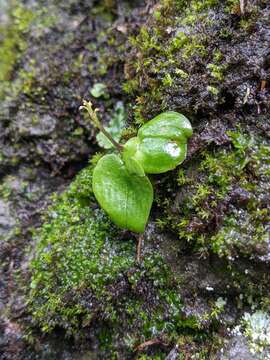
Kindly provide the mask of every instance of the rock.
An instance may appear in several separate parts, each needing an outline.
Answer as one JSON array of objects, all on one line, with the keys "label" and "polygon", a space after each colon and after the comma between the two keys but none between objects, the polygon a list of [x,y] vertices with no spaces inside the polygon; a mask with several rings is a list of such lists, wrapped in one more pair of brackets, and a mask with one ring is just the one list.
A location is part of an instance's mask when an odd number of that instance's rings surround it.
[{"label": "rock", "polygon": [[34,137],[47,136],[52,133],[55,129],[56,125],[56,119],[49,115],[44,114],[40,116],[35,114],[23,113],[25,112],[21,111],[17,115],[16,121],[14,125],[18,132],[19,136],[26,137]]},{"label": "rock", "polygon": [[12,213],[10,207],[11,206],[10,202],[0,199],[0,239],[5,239],[5,237],[13,228],[16,224],[16,221],[13,214]]},{"label": "rock", "polygon": [[[229,359],[259,359],[258,354],[250,355],[248,340],[241,336],[231,337],[222,354],[217,347],[228,339],[228,327],[234,327],[245,311],[258,306],[269,306],[269,208],[269,109],[269,3],[265,0],[249,0],[243,12],[235,1],[146,1],[84,1],[68,0],[64,2],[46,0],[41,4],[34,0],[12,3],[12,9],[6,9],[8,2],[1,0],[0,20],[6,27],[4,42],[0,40],[0,53],[9,56],[0,70],[0,119],[0,236],[9,240],[0,242],[1,256],[0,279],[0,358],[16,360],[49,359],[170,358],[178,356]],[[135,264],[136,240],[132,233],[118,231],[99,210],[91,192],[91,174],[84,177],[86,169],[73,179],[98,149],[92,124],[77,110],[83,98],[87,99],[94,83],[104,83],[110,97],[95,99],[102,121],[107,124],[119,99],[129,110],[125,139],[143,123],[163,110],[181,111],[190,118],[194,129],[194,136],[189,144],[189,156],[178,170],[151,178],[155,189],[155,203],[142,247],[142,264]],[[22,337],[28,332],[32,325],[34,346],[26,345]],[[54,191],[56,204],[52,210],[50,196]]]},{"label": "rock", "polygon": [[229,340],[229,342],[226,346],[224,350],[219,354],[218,359],[221,360],[266,360],[270,358],[270,353],[266,351],[264,351],[261,353],[257,354],[251,353],[249,348],[247,339],[244,336],[238,335]]}]

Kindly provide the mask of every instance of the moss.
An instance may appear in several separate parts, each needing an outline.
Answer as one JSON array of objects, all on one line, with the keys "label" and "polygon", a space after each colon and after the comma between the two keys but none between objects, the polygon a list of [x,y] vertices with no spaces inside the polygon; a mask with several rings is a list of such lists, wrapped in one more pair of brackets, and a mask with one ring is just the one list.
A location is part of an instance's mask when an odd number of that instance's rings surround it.
[{"label": "moss", "polygon": [[[91,327],[102,349],[112,353],[120,345],[131,352],[139,344],[152,338],[161,336],[169,342],[177,339],[180,333],[187,329],[196,332],[199,326],[194,318],[183,318],[179,284],[160,255],[154,251],[149,250],[140,266],[135,262],[136,243],[132,237],[125,237],[114,227],[104,213],[96,208],[91,188],[92,165],[82,171],[62,195],[54,197],[54,202],[44,220],[44,224],[36,234],[37,246],[37,254],[32,263],[31,289],[28,301],[34,324],[40,326],[43,332],[50,332],[57,327],[65,328],[67,334],[82,338],[84,333],[83,328]],[[92,164],[96,163],[100,155],[93,157]],[[109,334],[106,329],[110,328]]]},{"label": "moss", "polygon": [[94,16],[99,16],[105,21],[111,22],[113,20],[116,6],[116,4],[115,0],[106,0],[101,4],[97,4],[91,8],[91,14]]},{"label": "moss", "polygon": [[12,1],[12,7],[10,7],[9,15],[10,19],[7,25],[0,26],[0,32],[2,40],[0,42],[0,88],[0,98],[4,96],[9,85],[9,80],[11,79],[13,70],[16,64],[19,60],[21,55],[25,50],[27,46],[25,35],[28,30],[30,25],[35,18],[35,14],[30,10],[21,4],[16,1]]},{"label": "moss", "polygon": [[[211,63],[207,65],[207,69],[211,70],[210,71],[211,76],[216,79],[220,81],[222,81],[224,77],[224,72],[225,66],[219,66],[215,64]],[[217,58],[216,54],[215,53],[214,57]]]},{"label": "moss", "polygon": [[131,95],[132,94],[136,91],[139,85],[138,80],[134,79],[132,81],[132,79],[127,82],[125,82],[122,86],[124,92]]},{"label": "moss", "polygon": [[165,87],[169,87],[173,85],[173,80],[170,74],[166,74],[162,81],[162,83]]},{"label": "moss", "polygon": [[240,13],[240,4],[238,0],[226,0],[226,5],[225,10],[228,12],[233,14]]},{"label": "moss", "polygon": [[[270,215],[269,210],[264,201],[261,201],[263,194],[269,193],[270,165],[269,158],[270,152],[270,148],[267,144],[260,140],[256,141],[252,139],[242,141],[240,136],[237,138],[236,134],[231,133],[236,150],[234,153],[234,164],[228,171],[227,175],[224,174],[222,178],[224,186],[223,194],[228,193],[235,181],[239,181],[239,188],[245,190],[247,199],[243,205],[237,203],[231,206],[224,218],[222,224],[217,233],[211,237],[211,243],[212,249],[220,255],[234,256],[236,247],[241,252],[251,257],[264,255],[266,250],[269,237],[268,227],[270,220]],[[254,178],[250,179],[250,171],[252,171]],[[227,157],[231,161],[232,155]]]},{"label": "moss", "polygon": [[[125,40],[124,35],[114,31],[111,26],[112,22],[112,19],[107,19],[107,24],[103,31],[98,31],[97,38],[98,44],[92,42],[86,46],[90,53],[91,54],[95,54],[95,61],[91,60],[90,64],[88,65],[88,69],[90,73],[93,77],[97,79],[97,74],[101,79],[106,77],[111,69],[114,67],[116,68],[122,60],[123,55],[125,52]],[[98,15],[101,16],[101,14]]]},{"label": "moss", "polygon": [[[127,57],[126,70],[126,81],[123,88],[134,102],[135,122],[140,125],[162,110],[174,109],[193,117],[210,112],[218,116],[220,108],[225,108],[230,104],[231,94],[237,99],[237,104],[242,102],[238,99],[242,84],[238,77],[240,72],[248,71],[248,57],[243,40],[248,33],[255,32],[258,27],[254,26],[263,16],[263,4],[248,4],[244,18],[232,9],[237,5],[239,10],[239,1],[190,1],[162,0],[155,9],[153,16],[149,18],[146,25],[142,27],[138,35],[130,37],[131,50]],[[235,67],[229,52],[234,50],[243,61]],[[235,88],[235,83],[238,83],[239,91]],[[237,70],[238,65],[242,70]]]},{"label": "moss", "polygon": [[[141,123],[145,121],[145,117],[146,109],[151,109],[157,104],[161,104],[161,110],[168,108],[166,99],[166,95],[171,87],[182,85],[185,86],[189,77],[189,60],[198,58],[203,59],[209,58],[209,53],[207,49],[208,43],[207,36],[202,32],[195,32],[196,27],[201,23],[208,27],[213,26],[208,17],[208,11],[220,3],[215,0],[212,1],[162,1],[158,9],[154,14],[151,25],[152,26],[142,27],[138,36],[130,38],[130,42],[137,56],[130,59],[129,67],[135,70],[126,74],[127,80],[123,88],[129,94],[133,95],[140,94],[135,109],[135,116],[136,122]],[[217,92],[213,90],[215,81],[221,81],[224,76],[226,68],[222,62],[222,55],[219,50],[214,50],[212,56],[212,62],[207,67],[212,77],[211,83],[209,83],[209,92],[217,94]],[[144,91],[140,92],[143,86]],[[136,72],[136,76],[134,77],[134,71]],[[143,78],[146,82],[141,82]]]},{"label": "moss", "polygon": [[[122,347],[129,354],[142,342],[158,337],[169,344],[182,338],[183,351],[198,338],[205,340],[209,333],[202,335],[196,318],[183,318],[179,284],[160,256],[149,250],[140,266],[134,262],[135,241],[130,234],[122,234],[114,228],[104,213],[96,209],[96,204],[91,191],[91,167],[82,171],[64,194],[55,197],[54,203],[44,220],[44,224],[36,236],[38,243],[38,253],[32,264],[32,288],[29,300],[29,307],[34,319],[34,324],[40,326],[44,332],[50,332],[58,327],[65,328],[67,335],[82,336],[89,332],[97,339],[100,349],[113,358]],[[166,214],[158,221],[178,233],[181,240],[187,241],[203,254],[211,250],[222,256],[230,257],[239,252],[250,255],[253,249],[257,250],[258,239],[265,233],[265,224],[260,228],[259,219],[266,219],[266,211],[257,199],[261,197],[260,187],[266,190],[267,165],[266,160],[267,149],[260,139],[253,140],[240,132],[230,133],[231,145],[218,147],[209,146],[190,167],[180,171],[176,180],[175,173],[166,174],[157,180],[158,185],[156,202]],[[163,0],[161,6],[157,6],[149,26],[143,27],[139,35],[130,39],[130,43],[133,48],[132,58],[124,69],[128,80],[122,87],[135,101],[135,123],[141,124],[154,114],[165,109],[187,109],[193,114],[198,110],[212,122],[212,112],[203,113],[204,107],[197,104],[203,96],[206,105],[218,99],[216,103],[222,104],[224,94],[220,85],[226,78],[228,57],[209,34],[213,29],[213,36],[227,45],[234,34],[231,28],[220,29],[220,25],[229,24],[228,18],[223,19],[223,11],[217,11],[220,20],[213,24],[211,17],[212,6],[223,6],[222,1],[183,1]],[[100,51],[97,64],[90,64],[90,72],[102,78],[120,60],[116,52],[108,66],[108,50],[103,48],[114,46],[116,39],[105,30],[99,37]],[[254,226],[256,235],[249,233],[244,242],[230,234],[241,223],[240,231],[247,226],[238,219],[239,208]],[[174,196],[159,195],[162,181],[167,190],[172,184],[174,190],[185,193],[176,211],[171,209],[177,200]],[[231,202],[235,187],[252,194],[245,204],[227,207]],[[152,355],[144,354],[140,358],[165,358],[164,352],[159,350]],[[137,131],[130,127],[123,136],[128,138]],[[83,58],[79,56],[76,65],[80,73]],[[218,317],[219,308],[213,307],[211,317]],[[191,94],[195,100],[192,104],[183,102]],[[73,131],[74,137],[81,137],[81,127]],[[97,45],[90,45],[88,50],[96,55]],[[204,358],[208,356],[203,349],[200,355]],[[197,85],[202,80],[202,91]],[[71,75],[67,72],[66,83]],[[185,93],[182,99],[178,93]],[[219,116],[223,112],[218,108]],[[199,115],[197,121],[202,121]]]},{"label": "moss", "polygon": [[[74,3],[70,2],[62,7],[54,2],[49,2],[47,10],[36,4],[32,7],[34,18],[22,35],[25,46],[13,68],[11,76],[7,81],[1,84],[5,89],[3,96],[7,95],[6,102],[3,108],[8,129],[4,135],[7,146],[0,157],[1,167],[15,167],[26,159],[36,165],[46,163],[57,174],[68,162],[85,161],[90,151],[91,144],[89,140],[93,135],[92,128],[86,119],[80,119],[80,127],[77,131],[78,122],[74,120],[78,114],[78,110],[82,97],[89,95],[94,82],[102,82],[109,86],[110,99],[99,99],[98,105],[101,110],[101,117],[105,123],[109,121],[110,114],[116,102],[121,98],[120,81],[118,77],[113,77],[112,72],[122,75],[116,68],[121,60],[120,54],[123,54],[123,34],[112,30],[112,21],[108,22],[98,13],[96,17],[98,24],[93,37],[89,38],[89,28],[91,21],[91,15],[82,22],[81,28],[75,26],[78,16],[83,16],[93,10],[91,4],[81,4],[75,12]],[[54,131],[47,135],[47,139],[33,139],[31,131],[33,126],[28,119],[34,114],[37,121],[41,123],[43,118],[53,114],[55,125]],[[19,133],[15,136],[11,135],[18,127],[22,127],[27,122],[28,133]],[[72,47],[78,40],[82,45],[71,57],[70,53]],[[47,146],[47,141],[54,144],[56,152],[51,154],[51,146]],[[106,71],[99,75],[101,63],[106,65]],[[67,31],[62,32],[65,21],[67,25]],[[88,70],[89,62],[92,67],[91,76]],[[13,122],[9,121],[10,110]],[[16,21],[11,19],[10,26]],[[8,150],[10,145],[14,151]],[[37,123],[34,127],[41,126]],[[18,106],[14,107],[15,102]],[[28,138],[27,142],[23,139]]]},{"label": "moss", "polygon": [[207,85],[207,91],[214,96],[216,96],[220,93],[219,92],[218,88],[209,85],[208,87]]},{"label": "moss", "polygon": [[178,183],[186,194],[183,199],[179,210],[181,221],[169,210],[172,206],[171,201],[160,204],[167,209],[166,218],[159,219],[158,223],[164,227],[169,223],[179,233],[180,239],[191,242],[203,253],[209,249],[221,256],[233,257],[238,251],[251,257],[263,255],[267,251],[269,212],[264,200],[264,194],[269,193],[269,157],[270,149],[266,142],[259,138],[255,139],[240,132],[227,132],[231,140],[231,146],[212,151],[207,150],[202,152],[197,171],[180,169],[178,176]]},{"label": "moss", "polygon": [[38,5],[34,6],[32,10],[27,6],[16,0],[12,0],[8,5],[7,12],[8,22],[0,27],[0,33],[2,40],[0,40],[0,98],[7,96],[15,98],[21,91],[31,97],[34,95],[40,97],[44,94],[41,87],[36,84],[36,74],[38,70],[35,59],[29,58],[27,65],[27,69],[20,64],[23,60],[24,56],[29,48],[29,43],[28,34],[32,31],[41,36],[43,30],[51,28],[58,20],[57,16],[48,13],[48,10]]},{"label": "moss", "polygon": [[0,196],[4,199],[9,199],[10,195],[11,197],[12,191],[12,187],[11,187],[9,182],[4,180],[8,180],[7,179],[7,178],[5,179],[5,177],[3,181],[0,185]]}]

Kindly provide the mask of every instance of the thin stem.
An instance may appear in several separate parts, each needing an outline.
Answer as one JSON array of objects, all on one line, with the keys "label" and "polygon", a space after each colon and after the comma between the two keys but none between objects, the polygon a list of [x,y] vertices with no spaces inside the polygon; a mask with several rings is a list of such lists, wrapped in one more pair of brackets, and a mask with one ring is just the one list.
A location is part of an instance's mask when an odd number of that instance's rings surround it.
[{"label": "thin stem", "polygon": [[97,114],[98,109],[94,109],[93,111],[92,103],[90,101],[88,102],[84,100],[83,103],[79,110],[84,109],[88,112],[89,116],[93,123],[108,139],[120,153],[123,149],[123,146],[119,143],[113,139],[113,138],[107,131],[103,126],[99,120]]},{"label": "thin stem", "polygon": [[139,264],[141,261],[141,250],[143,238],[144,237],[143,234],[139,234],[137,238],[137,247],[136,260]]}]

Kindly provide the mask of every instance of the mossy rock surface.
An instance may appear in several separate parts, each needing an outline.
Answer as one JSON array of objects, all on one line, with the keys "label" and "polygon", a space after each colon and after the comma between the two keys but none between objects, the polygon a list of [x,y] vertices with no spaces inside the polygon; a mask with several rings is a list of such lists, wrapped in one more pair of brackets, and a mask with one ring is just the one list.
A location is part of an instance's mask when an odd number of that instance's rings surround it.
[{"label": "mossy rock surface", "polygon": [[[1,27],[0,52],[4,54],[1,59],[0,112],[0,173],[1,177],[0,202],[6,214],[0,216],[1,279],[0,296],[0,349],[7,359],[78,359],[87,358],[160,359],[185,356],[206,359],[230,358],[232,352],[240,348],[240,356],[246,356],[254,349],[262,349],[268,357],[268,344],[256,343],[252,319],[263,313],[260,330],[262,334],[269,315],[269,138],[269,24],[270,8],[267,0],[253,0],[241,3],[237,0],[165,0],[152,2],[103,1],[67,1],[63,3],[49,0],[42,3],[14,1],[4,17],[5,30]],[[142,264],[135,263],[136,241],[133,235],[116,229],[98,207],[91,190],[92,166],[85,163],[98,149],[93,128],[78,110],[82,98],[88,99],[95,84],[102,84],[105,93],[94,100],[105,125],[116,111],[116,104],[120,99],[127,110],[128,118],[122,140],[135,136],[139,127],[162,111],[179,111],[191,120],[194,134],[188,145],[188,157],[178,170],[151,177],[155,190],[155,201],[142,250]],[[241,334],[225,345],[237,326]],[[250,313],[249,321],[245,320],[244,312]],[[33,258],[29,267],[29,252]],[[50,198],[52,191],[59,193]]]},{"label": "mossy rock surface", "polygon": [[121,238],[121,234],[111,223],[102,211],[95,209],[95,203],[91,189],[92,165],[81,171],[65,193],[56,198],[47,215],[44,224],[37,234],[38,242],[36,257],[32,264],[32,273],[30,302],[33,324],[39,325],[44,333],[49,332],[60,326],[65,329],[68,335],[81,339],[87,337],[87,331],[91,332],[100,350],[99,358],[104,350],[105,358],[110,358],[115,350],[129,357],[140,344],[154,337],[160,339],[160,344],[175,341],[183,329],[193,331],[199,327],[195,319],[186,319],[183,314],[179,283],[160,255],[152,250],[147,251],[141,264],[135,261],[136,242],[133,236]]},{"label": "mossy rock surface", "polygon": [[[191,117],[193,126],[205,124],[205,120],[222,118],[223,123],[229,120],[232,114],[238,114],[236,121],[252,122],[245,120],[245,115],[256,115],[256,124],[269,130],[269,126],[265,123],[263,114],[267,114],[269,103],[269,97],[265,81],[269,78],[268,57],[268,24],[269,6],[266,1],[250,1],[245,9],[245,14],[241,14],[238,1],[199,0],[189,1],[160,1],[145,25],[141,27],[139,35],[131,37],[132,50],[127,62],[126,82],[123,89],[136,100],[135,111],[135,118],[138,123],[142,123],[161,110],[178,110]],[[260,110],[258,116],[258,105]]]},{"label": "mossy rock surface", "polygon": [[168,221],[171,227],[178,233],[181,240],[190,242],[199,251],[203,254],[209,251],[216,253],[221,257],[226,257],[232,260],[241,254],[252,259],[263,260],[267,261],[269,254],[269,217],[268,198],[270,178],[269,167],[269,159],[270,149],[269,142],[262,138],[256,138],[238,131],[228,131],[227,134],[230,145],[202,151],[193,165],[185,169],[179,169],[177,181],[180,186],[174,186],[178,194],[168,202],[166,213],[158,220],[163,228]]}]

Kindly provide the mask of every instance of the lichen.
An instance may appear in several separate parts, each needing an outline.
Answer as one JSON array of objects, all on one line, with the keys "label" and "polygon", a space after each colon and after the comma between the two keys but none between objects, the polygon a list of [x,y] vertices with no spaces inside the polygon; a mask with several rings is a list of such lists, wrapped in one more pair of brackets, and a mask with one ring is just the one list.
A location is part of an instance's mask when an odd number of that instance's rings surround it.
[{"label": "lichen", "polygon": [[247,339],[250,352],[259,359],[270,359],[270,318],[269,313],[263,310],[256,310],[254,313],[245,312],[241,319],[240,325],[233,327],[232,334],[237,335],[244,335]]},{"label": "lichen", "polygon": [[[250,349],[252,353],[262,352],[266,347],[270,347],[270,318],[269,314],[262,311],[257,311],[252,314],[245,313],[243,317],[244,335],[248,337],[249,341]],[[270,358],[270,354],[268,357]]]}]

